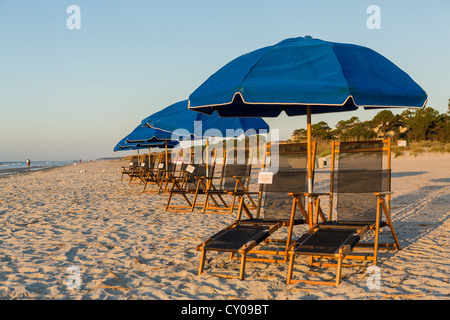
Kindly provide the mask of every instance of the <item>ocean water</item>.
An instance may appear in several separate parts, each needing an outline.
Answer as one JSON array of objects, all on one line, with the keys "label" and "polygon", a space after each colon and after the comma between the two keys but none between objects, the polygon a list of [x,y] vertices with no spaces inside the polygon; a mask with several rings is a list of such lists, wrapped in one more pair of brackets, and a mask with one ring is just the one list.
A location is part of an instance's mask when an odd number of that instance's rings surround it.
[{"label": "ocean water", "polygon": [[62,166],[66,165],[73,164],[73,161],[31,161],[31,165],[28,167],[26,161],[13,161],[11,162],[0,162],[0,176],[22,173],[27,172],[36,171],[48,168]]}]

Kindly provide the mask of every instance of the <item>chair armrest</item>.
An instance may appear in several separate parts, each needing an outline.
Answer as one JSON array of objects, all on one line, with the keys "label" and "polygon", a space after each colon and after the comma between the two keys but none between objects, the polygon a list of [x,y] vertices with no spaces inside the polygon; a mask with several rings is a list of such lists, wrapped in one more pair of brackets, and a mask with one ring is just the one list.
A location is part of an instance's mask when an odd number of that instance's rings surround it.
[{"label": "chair armrest", "polygon": [[240,190],[235,191],[237,192],[233,191],[229,191],[226,193],[230,195],[237,194],[235,195],[240,195],[249,194],[247,195],[255,194],[259,194],[259,192],[253,191],[248,191]]},{"label": "chair armrest", "polygon": [[323,195],[327,195],[330,196],[330,193],[314,193],[305,192],[301,193],[289,193],[287,194],[293,197],[306,196],[308,196],[315,197]]},{"label": "chair armrest", "polygon": [[376,196],[385,196],[393,194],[393,192],[387,191],[385,192],[377,192],[373,194]]}]

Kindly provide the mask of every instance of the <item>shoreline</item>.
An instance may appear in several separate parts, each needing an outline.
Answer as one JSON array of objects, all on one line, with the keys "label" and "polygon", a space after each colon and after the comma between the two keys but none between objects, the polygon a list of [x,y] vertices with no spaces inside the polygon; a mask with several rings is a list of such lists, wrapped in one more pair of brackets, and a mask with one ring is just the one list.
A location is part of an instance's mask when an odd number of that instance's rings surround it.
[{"label": "shoreline", "polygon": [[50,166],[38,166],[27,168],[29,167],[14,168],[4,169],[0,169],[0,179],[3,178],[11,176],[20,175],[30,174],[31,173],[45,171],[53,169],[61,168],[66,166],[70,166],[70,164],[64,164],[66,165]]}]

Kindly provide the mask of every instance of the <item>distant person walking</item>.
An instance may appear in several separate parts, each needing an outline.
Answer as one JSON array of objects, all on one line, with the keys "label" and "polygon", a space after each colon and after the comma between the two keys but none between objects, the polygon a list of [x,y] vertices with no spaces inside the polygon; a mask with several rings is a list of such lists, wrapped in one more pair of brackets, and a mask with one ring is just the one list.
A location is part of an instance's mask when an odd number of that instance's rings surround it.
[{"label": "distant person walking", "polygon": [[27,166],[29,167],[31,163],[29,159],[27,159]]}]

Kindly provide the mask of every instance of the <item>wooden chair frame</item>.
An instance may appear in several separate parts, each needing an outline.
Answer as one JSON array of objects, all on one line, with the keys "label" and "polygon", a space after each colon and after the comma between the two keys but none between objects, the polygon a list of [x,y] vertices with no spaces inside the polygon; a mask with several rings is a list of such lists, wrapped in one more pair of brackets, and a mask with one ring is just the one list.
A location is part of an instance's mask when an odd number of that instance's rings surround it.
[{"label": "wooden chair frame", "polygon": [[139,179],[140,172],[139,159],[139,154],[136,158],[136,156],[133,156],[129,166],[128,169],[125,167],[121,167],[123,168],[122,177],[122,179],[125,172],[127,174],[129,178],[128,183],[129,185],[134,184],[133,182],[133,178],[135,178]]},{"label": "wooden chair frame", "polygon": [[177,179],[182,177],[183,173],[181,169],[184,161],[185,155],[185,153],[183,153],[181,163],[169,161],[166,165],[170,164],[174,167],[170,170],[168,170],[166,166],[162,169],[160,173],[159,186],[160,186],[159,191],[165,193],[169,191],[169,188],[170,182],[173,182],[173,179]]},{"label": "wooden chair frame", "polygon": [[[348,256],[347,259],[353,258],[359,260],[372,260],[374,265],[376,265],[377,255],[379,249],[396,250],[402,250],[390,215],[390,211],[391,195],[394,193],[390,191],[384,192],[375,192],[374,194],[377,198],[377,210],[376,223],[369,225],[369,231],[375,231],[375,239],[374,243],[359,243],[355,249],[362,248],[373,248],[374,252],[373,257],[355,256]],[[383,213],[386,220],[386,226],[389,226],[392,235],[395,243],[379,243],[378,240],[381,221],[381,213]],[[383,147],[382,151],[386,154],[386,161],[388,173],[388,180],[391,181],[391,138],[381,140],[383,141]],[[333,200],[334,192],[333,188],[334,182],[334,175],[331,173],[330,180],[330,199],[329,208],[330,212],[329,217],[329,221],[332,221],[333,211]],[[332,151],[331,172],[333,173],[335,169],[335,159],[339,152],[340,142],[332,142]],[[372,151],[370,150],[355,150],[358,151]]]},{"label": "wooden chair frame", "polygon": [[[246,194],[258,194],[256,219],[254,219],[252,212],[245,203],[243,194],[237,194],[239,197],[239,208],[237,218],[235,222],[223,230],[230,230],[239,225],[265,225],[270,226],[267,236],[263,241],[267,243],[274,243],[277,245],[282,245],[283,249],[269,250],[259,249],[255,248],[262,242],[254,242],[247,243],[237,250],[224,250],[211,249],[211,251],[224,251],[230,253],[230,259],[236,260],[240,260],[240,270],[237,276],[214,273],[209,273],[217,276],[236,277],[242,280],[245,278],[245,266],[247,261],[255,261],[273,263],[280,263],[287,262],[289,250],[292,241],[292,237],[297,209],[301,211],[306,223],[310,223],[309,219],[311,216],[306,210],[301,200],[301,196],[307,193],[296,194],[292,193],[288,193],[292,198],[292,203],[290,217],[289,221],[265,221],[259,218],[260,211],[262,206],[263,186],[261,185],[258,192],[250,192],[246,191]],[[214,239],[210,238],[195,248],[201,252],[199,275],[205,273],[204,269],[204,265],[206,257],[206,251],[209,251],[204,247]],[[283,226],[288,228],[288,234],[287,239],[269,239],[272,234]],[[266,255],[270,256],[269,258],[249,257],[248,254]],[[317,209],[317,216],[320,216],[323,221],[325,221],[324,215]],[[243,212],[249,219],[247,220],[241,220]]]},{"label": "wooden chair frame", "polygon": [[[348,264],[343,264],[343,259],[348,259],[348,255],[352,250],[351,246],[347,244],[340,247],[338,252],[330,254],[326,254],[314,255],[298,253],[295,251],[296,247],[294,242],[289,250],[289,258],[290,256],[287,279],[287,284],[306,283],[311,284],[322,285],[339,286],[341,279],[342,272],[342,267],[349,267],[354,265]],[[336,277],[334,281],[323,281],[315,280],[297,279],[293,279],[295,256],[298,255],[310,255],[309,265],[319,267],[336,267]],[[352,228],[348,228],[349,230],[353,230],[355,234],[362,238],[367,231],[369,226],[363,226],[365,227],[350,229]],[[324,258],[333,259],[337,260],[337,263],[318,263],[314,262],[314,257],[319,257]],[[323,226],[315,225],[309,229],[308,233],[314,233]]]},{"label": "wooden chair frame", "polygon": [[148,172],[153,170],[155,163],[155,161],[156,155],[154,154],[143,155],[143,162],[141,162],[140,167],[139,179],[141,180],[140,184],[145,183],[145,180],[144,180]]},{"label": "wooden chair frame", "polygon": [[[346,244],[340,248],[339,252],[333,255],[297,253],[295,241],[289,250],[290,260],[287,279],[287,284],[302,282],[323,285],[333,285],[338,286],[341,278],[341,268],[344,266],[354,266],[350,264],[343,265],[343,259],[353,260],[372,261],[375,266],[377,262],[378,252],[379,248],[401,250],[400,244],[395,231],[390,215],[390,198],[392,194],[390,190],[386,192],[376,192],[372,194],[377,198],[376,211],[376,218],[375,223],[355,225],[356,224],[318,224],[317,219],[321,211],[319,196],[329,196],[329,212],[328,221],[332,221],[333,211],[333,198],[334,192],[333,188],[334,184],[335,158],[339,153],[340,142],[333,142],[332,147],[331,175],[330,184],[330,193],[310,193],[308,196],[314,199],[315,212],[316,212],[313,226],[309,230],[311,233],[322,228],[334,229],[338,228],[342,229],[353,230],[357,233],[361,240],[368,231],[375,231],[375,236],[374,243],[363,243],[359,242],[352,248]],[[317,281],[296,279],[292,279],[294,264],[294,259],[297,254],[306,255],[310,255],[310,266],[326,266],[337,267],[336,281]],[[389,226],[395,243],[379,243],[379,232],[382,220],[382,214],[384,214],[386,221],[386,225]],[[390,181],[391,157],[390,139],[384,139],[382,151],[387,155],[387,160],[388,178]],[[337,264],[323,263],[315,263],[313,258],[333,258],[337,260]],[[353,251],[357,251],[360,248],[373,249],[373,255],[362,255],[352,254]],[[371,149],[358,149],[357,151],[378,151]]]},{"label": "wooden chair frame", "polygon": [[[240,176],[232,176],[236,181],[233,191],[223,189],[223,182],[226,166],[231,164],[226,164],[227,157],[224,153],[223,163],[220,176],[205,177],[206,190],[204,192],[205,196],[205,200],[202,213],[226,213],[233,214],[235,208],[236,198],[240,196],[246,196],[253,209],[258,207],[248,191],[250,182],[252,166],[252,155],[250,151],[247,165],[248,167],[248,175],[244,177]],[[228,195],[232,197],[231,204],[228,204],[223,197]],[[219,180],[218,187],[214,182],[215,180]]]},{"label": "wooden chair frame", "polygon": [[[148,170],[144,176],[143,177],[144,187],[142,191],[143,193],[147,192],[152,193],[159,193],[162,187],[161,182],[161,174],[163,174],[163,167],[160,165],[164,166],[165,164],[165,155],[163,154],[158,154],[157,159],[155,162],[153,170]],[[147,189],[148,184],[155,184],[157,188],[155,189]]]},{"label": "wooden chair frame", "polygon": [[[208,274],[217,276],[222,277],[234,278],[238,278],[242,281],[245,277],[245,270],[247,259],[247,254],[255,247],[260,243],[254,241],[250,241],[245,244],[237,250],[232,251],[222,250],[225,252],[230,252],[230,258],[233,258],[235,252],[240,254],[240,269],[238,275],[233,275],[217,273],[208,272]],[[206,257],[206,253],[208,250],[204,247],[208,244],[214,239],[209,238],[208,239],[196,247],[197,251],[201,251],[200,263],[199,268],[199,275],[205,274],[204,268]],[[250,221],[242,221],[236,220],[235,222],[224,229],[225,230],[229,230],[239,225],[255,225],[255,223]],[[269,227],[267,237],[277,230],[278,230],[282,223],[271,223],[269,222],[265,224]],[[241,213],[242,205],[244,204],[244,200],[241,196],[239,204],[240,204],[239,210]]]},{"label": "wooden chair frame", "polygon": [[[292,200],[291,214],[289,222],[284,221],[280,222],[282,227],[288,227],[288,232],[287,239],[271,239],[269,238],[264,241],[267,243],[273,243],[284,246],[284,249],[280,250],[257,250],[257,249],[249,251],[249,253],[276,256],[280,256],[283,258],[276,258],[272,259],[266,258],[253,258],[247,257],[247,261],[254,261],[280,263],[287,262],[289,249],[291,245],[293,231],[295,223],[296,210],[300,210],[307,224],[311,224],[312,214],[309,213],[302,202],[301,197],[306,195],[305,200],[310,193],[304,192],[306,193],[288,193],[288,195],[292,196],[293,202]],[[260,185],[258,196],[257,209],[255,214],[257,218],[259,218],[262,204],[263,190],[263,185]],[[238,216],[238,221],[241,217],[243,209],[249,219],[253,219],[251,212],[244,202]],[[315,165],[316,143],[314,140],[311,144],[312,149],[311,152],[311,156],[313,160],[313,172],[315,169]],[[326,219],[319,205],[317,206],[317,212],[323,222]],[[283,155],[300,153],[302,152],[283,151],[279,151],[279,155]],[[269,143],[265,155],[269,155],[271,152],[271,146]],[[294,146],[302,143],[291,143],[289,144],[284,144],[284,146]],[[230,258],[235,258],[232,254]],[[263,162],[265,164],[265,158]],[[252,192],[246,192],[250,194]],[[315,199],[316,202],[319,199]]]},{"label": "wooden chair frame", "polygon": [[[166,206],[166,211],[191,212],[197,207],[203,207],[205,203],[197,203],[198,195],[204,195],[203,189],[204,190],[208,189],[206,184],[207,180],[205,176],[194,176],[193,179],[196,183],[196,189],[188,189],[188,179],[189,175],[187,172],[178,177],[174,177],[172,180],[172,185],[169,191],[169,195],[168,200]],[[171,200],[174,194],[180,194],[188,205],[170,205]],[[215,166],[215,156],[213,159],[213,163],[207,166],[208,170],[213,174]],[[187,194],[193,194],[194,196],[192,202],[187,196]]]},{"label": "wooden chair frame", "polygon": [[129,166],[122,166],[121,179],[122,182],[123,180],[124,175],[130,176],[129,175],[133,169],[133,168],[135,165],[133,160],[133,158],[129,164]]}]

